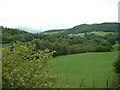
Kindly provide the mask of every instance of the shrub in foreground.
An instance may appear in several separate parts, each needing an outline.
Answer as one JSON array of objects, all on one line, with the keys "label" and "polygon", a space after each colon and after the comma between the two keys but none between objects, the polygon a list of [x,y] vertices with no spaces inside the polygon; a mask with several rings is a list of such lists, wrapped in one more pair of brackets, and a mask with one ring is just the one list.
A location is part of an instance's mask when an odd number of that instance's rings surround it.
[{"label": "shrub in foreground", "polygon": [[55,52],[50,52],[49,49],[47,49],[40,51],[34,51],[35,45],[31,45],[31,42],[25,45],[21,44],[23,43],[17,42],[13,44],[14,45],[4,47],[3,49],[2,68],[3,66],[2,75],[2,80],[3,88],[50,88],[59,87],[63,87],[63,84],[58,83],[58,82],[61,78],[67,76],[65,75],[51,75],[49,72],[51,71],[47,68],[51,66],[50,65],[48,62],[48,59],[52,57],[52,54]]}]

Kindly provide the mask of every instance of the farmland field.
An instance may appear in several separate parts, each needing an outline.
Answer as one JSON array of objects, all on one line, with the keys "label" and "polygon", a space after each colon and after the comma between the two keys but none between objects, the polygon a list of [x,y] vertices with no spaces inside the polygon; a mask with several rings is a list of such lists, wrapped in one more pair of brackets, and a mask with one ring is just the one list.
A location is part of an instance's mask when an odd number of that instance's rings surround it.
[{"label": "farmland field", "polygon": [[51,60],[50,61],[52,65],[52,73],[55,74],[63,73],[68,74],[68,78],[67,79],[69,83],[69,86],[67,87],[74,88],[79,88],[80,86],[81,80],[83,85],[80,87],[87,88],[92,88],[93,84],[93,80],[94,82],[94,87],[99,88],[106,88],[106,81],[108,77],[114,77],[115,75],[113,71],[113,65],[112,67],[113,62],[117,59],[118,52],[116,51],[112,52],[108,52],[92,53],[88,53],[78,54],[68,55],[56,57]]},{"label": "farmland field", "polygon": [[[107,32],[97,31],[93,31],[86,34],[93,34],[97,35],[104,36],[108,34],[114,34],[114,32]],[[84,37],[85,33],[79,33],[77,34],[69,34],[68,36],[72,37],[77,36]]]},{"label": "farmland field", "polygon": [[97,31],[93,31],[89,33],[92,34],[100,35],[104,36],[108,34],[115,34],[112,32],[107,32]]}]

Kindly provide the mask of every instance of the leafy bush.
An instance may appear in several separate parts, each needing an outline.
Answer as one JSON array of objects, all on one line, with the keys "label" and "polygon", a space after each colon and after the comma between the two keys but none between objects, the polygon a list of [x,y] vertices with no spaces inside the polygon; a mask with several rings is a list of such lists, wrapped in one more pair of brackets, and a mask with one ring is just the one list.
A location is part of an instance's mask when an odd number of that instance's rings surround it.
[{"label": "leafy bush", "polygon": [[114,69],[116,73],[120,74],[120,54],[118,57],[118,60],[115,61],[113,65],[115,69]]},{"label": "leafy bush", "polygon": [[118,52],[119,56],[118,54],[118,59],[113,63],[115,74],[116,72],[118,76],[117,79],[118,77],[118,82],[116,87],[119,88],[120,88],[120,54]]},{"label": "leafy bush", "polygon": [[24,45],[20,42],[16,42],[11,46],[7,46],[3,48],[3,56],[2,60],[3,64],[2,63],[3,68],[2,73],[3,71],[2,77],[3,83],[3,88],[48,88],[59,87],[63,87],[62,84],[58,83],[58,81],[63,77],[67,75],[51,75],[49,72],[51,71],[47,68],[51,66],[50,65],[48,62],[48,59],[51,58],[54,52],[55,51],[51,52],[47,49],[39,51],[35,51],[35,45],[30,43],[28,43]]}]

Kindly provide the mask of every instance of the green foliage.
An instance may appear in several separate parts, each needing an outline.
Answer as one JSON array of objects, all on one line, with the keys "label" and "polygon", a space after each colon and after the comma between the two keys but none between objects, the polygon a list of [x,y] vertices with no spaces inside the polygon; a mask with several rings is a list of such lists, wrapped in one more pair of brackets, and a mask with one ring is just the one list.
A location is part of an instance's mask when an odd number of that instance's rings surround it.
[{"label": "green foliage", "polygon": [[120,52],[118,52],[118,57],[116,61],[115,60],[113,64],[115,73],[117,73],[118,78],[117,76],[118,79],[117,82],[118,80],[116,87],[119,88],[120,88]]},{"label": "green foliage", "polygon": [[114,69],[116,73],[120,74],[120,55],[119,55],[117,60],[115,61],[113,65],[115,69]]},{"label": "green foliage", "polygon": [[107,41],[103,39],[96,38],[95,40],[93,39],[94,40],[80,39],[66,39],[60,38],[62,39],[56,38],[49,38],[45,39],[37,39],[32,41],[32,43],[36,45],[35,49],[38,50],[45,50],[43,49],[48,48],[53,51],[55,50],[57,52],[53,54],[53,56],[66,55],[71,54],[75,54],[89,52],[106,52],[111,51],[112,48],[108,41]]},{"label": "green foliage", "polygon": [[116,43],[118,44],[116,44],[112,46],[113,48],[112,52],[113,51],[117,51],[120,50],[120,44]]},{"label": "green foliage", "polygon": [[2,27],[2,42],[3,44],[8,43],[15,42],[16,41],[20,41],[25,42],[33,40],[34,38],[32,34],[25,31],[20,30],[16,29],[6,28]]},{"label": "green foliage", "polygon": [[12,45],[13,46],[5,46],[3,49],[2,68],[3,66],[2,75],[2,80],[3,88],[50,88],[59,87],[63,87],[63,84],[58,83],[58,82],[61,78],[67,76],[65,75],[60,75],[62,74],[56,75],[51,75],[49,72],[51,71],[48,69],[50,66],[49,62],[48,64],[48,59],[51,58],[54,52],[50,52],[50,50],[48,49],[43,50],[39,51],[35,51],[35,45],[30,43],[24,44],[19,42],[17,42]]}]

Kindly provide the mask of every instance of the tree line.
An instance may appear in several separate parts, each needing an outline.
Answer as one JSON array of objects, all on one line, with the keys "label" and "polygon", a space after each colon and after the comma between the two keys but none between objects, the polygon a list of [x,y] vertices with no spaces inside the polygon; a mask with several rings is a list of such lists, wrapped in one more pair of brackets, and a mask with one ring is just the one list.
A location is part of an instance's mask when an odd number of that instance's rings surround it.
[{"label": "tree line", "polygon": [[72,37],[61,35],[48,35],[41,33],[32,34],[34,33],[28,33],[28,32],[16,29],[7,28],[1,27],[3,28],[2,41],[3,45],[6,44],[14,43],[16,41],[27,42],[31,42],[36,45],[36,50],[43,50],[47,48],[51,50],[52,51],[56,51],[53,56],[66,55],[71,54],[75,54],[89,52],[105,52],[112,51],[112,45],[116,44],[116,43],[118,39],[118,35],[116,34],[110,34],[103,36],[93,34],[89,34],[85,33],[84,37],[80,37],[76,36]]}]

